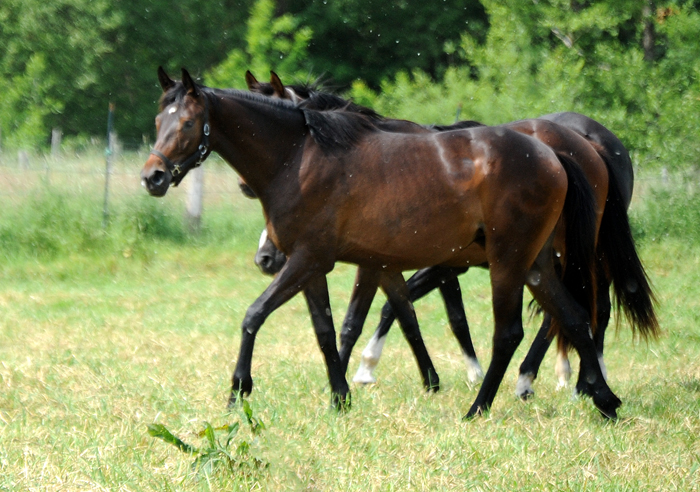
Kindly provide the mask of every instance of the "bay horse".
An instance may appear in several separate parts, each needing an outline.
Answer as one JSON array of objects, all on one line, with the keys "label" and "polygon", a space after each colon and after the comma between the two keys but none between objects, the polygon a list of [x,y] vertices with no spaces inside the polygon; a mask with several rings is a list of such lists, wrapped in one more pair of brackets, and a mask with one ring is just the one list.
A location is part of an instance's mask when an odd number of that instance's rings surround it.
[{"label": "bay horse", "polygon": [[[621,305],[631,322],[632,328],[644,336],[657,335],[658,325],[653,308],[654,296],[633,242],[626,212],[631,200],[633,185],[633,170],[629,153],[616,136],[601,124],[581,114],[567,112],[542,116],[538,119],[551,121],[567,128],[562,129],[534,120],[519,121],[505,126],[531,135],[550,145],[555,151],[569,154],[589,171],[587,177],[600,195],[609,190],[606,199],[602,238],[598,243],[599,280],[597,306],[597,325],[594,337],[602,372],[606,375],[603,353],[605,330],[609,322],[611,306],[609,288],[613,284],[619,309]],[[467,362],[468,380],[476,383],[482,375],[472,343],[462,301],[459,283],[456,278],[465,268],[432,267],[417,272],[407,281],[412,302],[436,288],[440,289],[448,314],[450,325],[461,346]],[[516,392],[517,397],[526,398],[534,394],[531,386],[551,339],[548,335],[552,318],[547,314],[520,371]],[[362,361],[353,381],[362,383],[375,382],[372,372],[377,365],[386,336],[394,319],[391,307],[388,303],[383,309],[380,324],[362,354]],[[308,99],[314,89],[302,86],[285,86],[275,73],[271,72],[270,83],[261,83],[248,71],[245,75],[249,90],[277,98],[297,100]],[[271,242],[262,238],[254,260],[265,274],[275,274],[287,260]],[[469,121],[446,126],[421,127],[409,122],[383,119],[382,126],[390,131],[420,132],[429,129],[436,131],[447,131],[457,128],[480,126],[477,122]],[[571,373],[565,341],[559,345],[556,368],[560,387],[567,383]],[[346,101],[329,99],[323,102],[340,107],[347,106],[356,111],[361,108]],[[365,108],[359,110],[370,115],[372,110]],[[582,137],[571,135],[572,130]],[[350,320],[358,318],[350,313]],[[608,188],[608,171],[611,175]],[[343,334],[348,329],[344,324]]]},{"label": "bay horse", "polygon": [[[334,406],[342,406],[349,402],[349,391],[337,351],[325,276],[337,261],[356,263],[372,278],[366,281],[381,285],[399,319],[418,328],[401,271],[435,265],[464,266],[489,263],[495,328],[492,360],[478,395],[466,416],[476,416],[490,408],[512,355],[523,336],[522,313],[523,288],[526,284],[539,304],[559,322],[551,328],[564,334],[580,354],[583,388],[603,415],[614,418],[620,403],[602,376],[590,330],[594,305],[595,216],[592,192],[580,169],[534,138],[505,128],[482,127],[439,133],[412,134],[384,132],[368,116],[347,111],[315,111],[296,104],[239,91],[215,89],[197,85],[184,68],[181,82],[172,81],[161,68],[158,76],[164,91],[156,121],[157,141],[141,172],[142,182],[152,196],[165,196],[170,185],[179,183],[187,172],[215,150],[238,172],[261,201],[271,239],[289,259],[278,275],[248,310],[242,324],[241,350],[232,381],[230,403],[253,389],[250,368],[255,335],[269,314],[297,293],[303,290],[328,371]],[[554,261],[555,228],[561,219],[565,222],[567,262],[572,265],[560,280]]]}]

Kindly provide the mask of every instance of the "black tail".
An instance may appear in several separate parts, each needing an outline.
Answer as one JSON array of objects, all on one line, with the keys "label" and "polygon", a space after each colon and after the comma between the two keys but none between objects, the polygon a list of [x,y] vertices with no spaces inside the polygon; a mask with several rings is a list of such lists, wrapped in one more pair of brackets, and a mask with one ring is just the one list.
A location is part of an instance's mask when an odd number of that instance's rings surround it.
[{"label": "black tail", "polygon": [[595,273],[596,249],[595,245],[596,227],[596,215],[594,194],[590,185],[579,165],[566,154],[556,153],[567,175],[569,182],[563,210],[565,221],[566,248],[565,255],[565,263],[562,280],[565,286],[573,296],[588,312],[590,316],[592,329],[595,329],[596,313],[596,291]]},{"label": "black tail", "polygon": [[[658,336],[659,327],[655,312],[656,299],[648,277],[637,253],[632,235],[626,208],[618,183],[615,178],[615,173],[609,171],[609,191],[599,233],[598,249],[597,253],[612,284],[618,320],[622,310],[632,326],[633,331],[639,333],[645,338]],[[604,152],[599,152],[609,170],[610,168],[609,160]]]}]

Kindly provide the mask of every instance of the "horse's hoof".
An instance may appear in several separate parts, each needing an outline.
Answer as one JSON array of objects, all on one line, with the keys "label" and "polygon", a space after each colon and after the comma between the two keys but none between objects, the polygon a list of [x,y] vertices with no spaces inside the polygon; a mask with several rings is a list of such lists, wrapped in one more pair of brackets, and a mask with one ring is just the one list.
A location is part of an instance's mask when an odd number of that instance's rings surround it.
[{"label": "horse's hoof", "polygon": [[231,394],[230,395],[227,407],[228,409],[234,408],[238,401],[252,392],[253,385],[253,381],[251,376],[244,376],[242,379],[234,375],[232,382]]},{"label": "horse's hoof", "polygon": [[340,413],[343,413],[351,409],[351,394],[352,393],[348,392],[344,394],[333,393],[331,397],[331,407]]},{"label": "horse's hoof", "polygon": [[596,395],[593,397],[593,401],[596,407],[603,417],[607,419],[616,420],[618,418],[616,410],[621,406],[622,402],[612,391],[608,390],[604,396]]},{"label": "horse's hoof", "polygon": [[469,421],[482,416],[488,410],[486,409],[485,409],[479,405],[473,404],[468,413],[464,416],[462,420],[465,421]]},{"label": "horse's hoof", "polygon": [[521,400],[526,401],[531,400],[529,399],[534,398],[535,392],[531,389],[529,389],[517,395]]},{"label": "horse's hoof", "polygon": [[527,400],[534,396],[535,392],[532,388],[532,383],[535,377],[530,374],[521,374],[518,379],[516,384],[516,388],[515,393],[517,397],[523,400]]},{"label": "horse's hoof", "polygon": [[372,371],[367,367],[361,365],[358,369],[354,377],[353,378],[353,382],[359,384],[372,384],[377,382],[376,378],[372,375]]},{"label": "horse's hoof", "polygon": [[426,379],[424,379],[424,386],[427,392],[438,392],[440,388],[439,377],[434,369],[429,369],[428,375]]}]

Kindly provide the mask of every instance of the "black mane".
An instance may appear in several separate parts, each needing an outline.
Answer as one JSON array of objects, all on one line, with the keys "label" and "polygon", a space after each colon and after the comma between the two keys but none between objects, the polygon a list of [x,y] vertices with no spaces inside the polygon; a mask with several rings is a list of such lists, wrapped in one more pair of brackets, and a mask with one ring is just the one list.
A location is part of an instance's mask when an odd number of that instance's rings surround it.
[{"label": "black mane", "polygon": [[329,153],[348,150],[365,135],[379,130],[375,120],[363,114],[349,111],[345,109],[321,110],[303,109],[306,124],[310,131],[312,136],[324,152]]},{"label": "black mane", "polygon": [[373,119],[380,120],[384,118],[370,108],[355,104],[351,101],[331,93],[317,91],[311,93],[304,101],[299,102],[299,107],[307,109],[311,109],[320,111],[335,110],[341,110],[366,116]]},{"label": "black mane", "polygon": [[[220,97],[230,97],[254,101],[269,106],[280,108],[296,110],[297,106],[291,101],[282,99],[274,99],[260,94],[234,89],[222,89],[212,88],[198,84],[197,87],[200,92],[214,96],[209,102],[215,103]],[[161,111],[169,105],[182,100],[187,93],[187,90],[181,82],[177,82],[174,86],[162,94],[159,103]]]},{"label": "black mane", "polygon": [[430,125],[425,127],[432,130],[439,132],[443,132],[447,131],[464,129],[487,126],[482,123],[476,121],[470,120],[463,120],[450,125]]},{"label": "black mane", "polygon": [[[375,123],[382,118],[370,108],[363,108],[335,95],[319,92],[312,92],[308,99],[302,101],[298,104],[286,99],[272,98],[262,94],[232,89],[218,89],[197,85],[198,90],[209,97],[210,104],[215,108],[221,98],[229,98],[242,99],[289,111],[302,111],[309,131],[324,152],[331,153],[338,150],[346,150],[352,147],[363,135],[377,130]],[[177,82],[174,86],[162,94],[159,102],[161,111],[171,104],[181,101],[188,92],[181,82]]]}]

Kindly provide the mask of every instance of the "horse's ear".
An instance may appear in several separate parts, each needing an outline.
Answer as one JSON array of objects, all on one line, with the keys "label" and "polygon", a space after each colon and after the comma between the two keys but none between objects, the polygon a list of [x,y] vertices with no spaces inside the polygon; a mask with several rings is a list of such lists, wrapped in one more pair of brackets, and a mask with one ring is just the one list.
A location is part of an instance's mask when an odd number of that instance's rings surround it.
[{"label": "horse's ear", "polygon": [[278,75],[272,70],[270,73],[271,76],[270,83],[274,91],[274,95],[280,98],[284,99],[288,98],[283,84],[280,79]]},{"label": "horse's ear", "polygon": [[164,92],[168,91],[171,88],[175,85],[175,81],[170,78],[165,71],[162,66],[159,66],[157,71],[160,84]]},{"label": "horse's ear", "polygon": [[248,87],[248,89],[252,91],[253,90],[257,88],[260,84],[253,74],[248,70],[247,69],[245,76],[246,83]]},{"label": "horse's ear", "polygon": [[182,82],[186,90],[188,95],[195,97],[199,97],[199,90],[193,79],[191,77],[188,71],[184,68],[182,68]]}]

